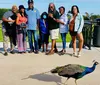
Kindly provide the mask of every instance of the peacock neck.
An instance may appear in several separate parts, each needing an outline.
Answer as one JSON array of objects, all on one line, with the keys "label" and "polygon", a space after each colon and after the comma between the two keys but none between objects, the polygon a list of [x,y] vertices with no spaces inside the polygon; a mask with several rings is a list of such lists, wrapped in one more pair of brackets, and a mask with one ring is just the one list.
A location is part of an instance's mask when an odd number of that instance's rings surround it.
[{"label": "peacock neck", "polygon": [[94,65],[90,68],[91,70],[92,73],[95,69],[96,67],[96,64],[92,64]]}]

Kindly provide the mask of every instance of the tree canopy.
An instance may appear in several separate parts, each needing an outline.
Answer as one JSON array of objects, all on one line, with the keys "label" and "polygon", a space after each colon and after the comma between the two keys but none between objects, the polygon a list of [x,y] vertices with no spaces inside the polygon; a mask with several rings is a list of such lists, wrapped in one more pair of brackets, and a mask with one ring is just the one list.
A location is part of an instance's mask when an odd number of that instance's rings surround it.
[{"label": "tree canopy", "polygon": [[0,20],[1,20],[4,13],[10,9],[8,9],[0,8]]}]

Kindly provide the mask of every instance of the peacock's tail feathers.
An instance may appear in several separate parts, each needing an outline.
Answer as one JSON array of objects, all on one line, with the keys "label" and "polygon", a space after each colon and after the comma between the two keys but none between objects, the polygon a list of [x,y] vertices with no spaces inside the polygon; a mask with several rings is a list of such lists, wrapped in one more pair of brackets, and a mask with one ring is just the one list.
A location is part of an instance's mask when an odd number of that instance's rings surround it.
[{"label": "peacock's tail feathers", "polygon": [[82,65],[73,64],[69,64],[64,66],[58,71],[58,74],[62,76],[63,75],[73,75],[77,73],[83,73],[81,72],[85,71],[85,67],[80,66]]},{"label": "peacock's tail feathers", "polygon": [[55,67],[57,68],[51,70],[51,73],[57,73],[63,69],[63,66],[59,67]]}]

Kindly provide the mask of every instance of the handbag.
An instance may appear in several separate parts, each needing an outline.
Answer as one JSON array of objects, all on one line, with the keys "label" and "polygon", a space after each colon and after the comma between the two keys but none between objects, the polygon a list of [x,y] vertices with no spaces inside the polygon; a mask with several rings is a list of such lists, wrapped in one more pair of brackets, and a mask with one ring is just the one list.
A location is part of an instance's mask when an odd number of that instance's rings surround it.
[{"label": "handbag", "polygon": [[27,27],[26,23],[21,23],[20,26],[20,28],[26,28]]}]

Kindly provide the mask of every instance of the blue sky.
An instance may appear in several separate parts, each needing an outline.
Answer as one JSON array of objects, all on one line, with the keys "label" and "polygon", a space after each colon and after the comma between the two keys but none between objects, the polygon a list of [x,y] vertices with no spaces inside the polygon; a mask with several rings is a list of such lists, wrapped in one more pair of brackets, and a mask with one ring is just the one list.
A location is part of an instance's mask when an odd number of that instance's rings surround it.
[{"label": "blue sky", "polygon": [[[38,9],[40,12],[41,13],[48,10],[48,5],[50,2],[54,2],[56,6],[57,10],[59,8],[57,7],[64,6],[66,8],[66,12],[71,9],[71,6],[74,5],[78,5],[79,8],[81,13],[84,14],[85,14],[85,12],[93,13],[96,14],[100,14],[100,0],[34,0],[35,3],[35,7],[38,8]],[[0,0],[0,8],[11,8],[12,5],[18,5],[16,6],[23,5],[27,8],[27,0]]]}]

